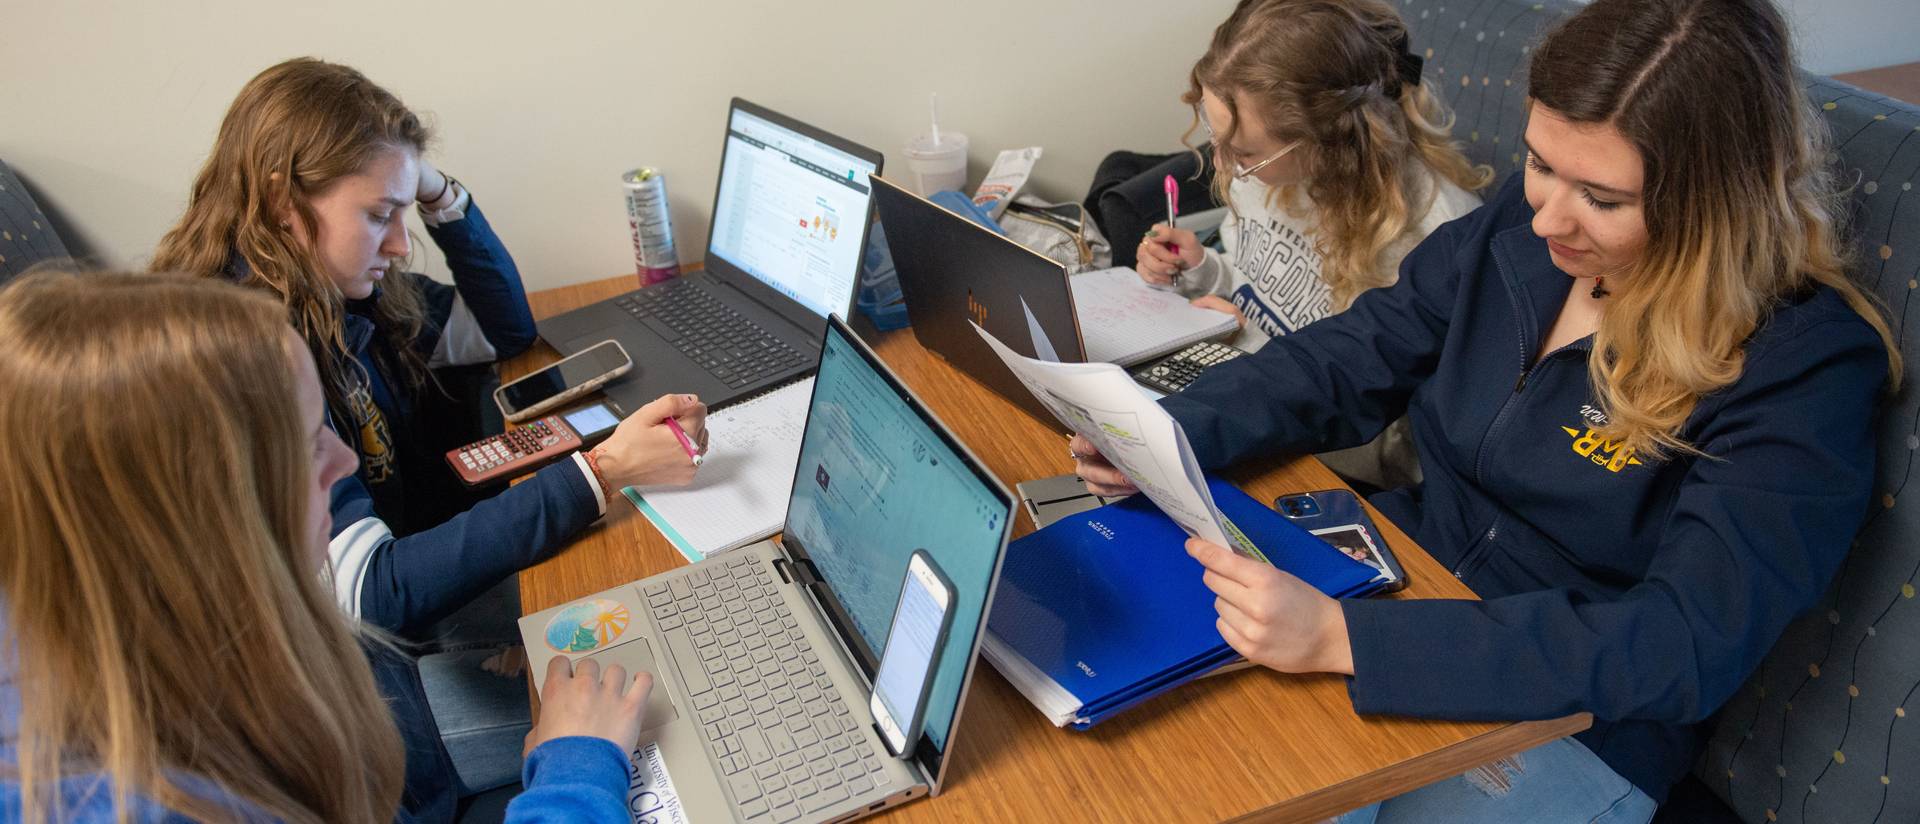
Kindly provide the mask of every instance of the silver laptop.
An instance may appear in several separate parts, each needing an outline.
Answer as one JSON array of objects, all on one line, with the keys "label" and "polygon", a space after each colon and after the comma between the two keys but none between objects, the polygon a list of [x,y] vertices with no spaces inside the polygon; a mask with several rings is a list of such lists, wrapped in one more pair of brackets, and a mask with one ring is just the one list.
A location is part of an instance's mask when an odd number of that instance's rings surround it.
[{"label": "silver laptop", "polygon": [[712,407],[721,407],[813,371],[819,355],[818,347],[828,314],[846,315],[852,308],[870,221],[870,176],[882,170],[882,153],[780,113],[734,97],[730,106],[702,276],[671,279],[538,322],[539,335],[567,356],[609,339],[618,340],[635,359],[636,367],[604,388],[606,394],[633,410],[666,393],[696,393]]},{"label": "silver laptop", "polygon": [[[1013,497],[836,315],[829,319],[782,538],[748,546],[520,619],[533,672],[543,672],[550,657],[563,654],[650,672],[656,678],[640,749],[657,741],[659,758],[688,821],[820,822],[849,819],[940,791],[1011,527]],[[934,669],[922,731],[908,760],[890,756],[868,711],[872,680],[911,553],[924,548],[952,581],[955,592],[953,621]]]}]

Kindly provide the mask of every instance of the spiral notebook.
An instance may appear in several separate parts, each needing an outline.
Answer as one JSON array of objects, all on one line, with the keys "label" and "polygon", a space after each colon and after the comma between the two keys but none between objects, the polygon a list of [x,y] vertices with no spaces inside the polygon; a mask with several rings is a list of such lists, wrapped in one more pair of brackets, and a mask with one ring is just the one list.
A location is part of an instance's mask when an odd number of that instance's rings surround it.
[{"label": "spiral notebook", "polygon": [[812,376],[708,414],[709,448],[694,482],[686,487],[626,487],[622,493],[690,561],[697,562],[709,555],[743,546],[776,533],[784,522],[814,382]]},{"label": "spiral notebook", "polygon": [[1068,279],[1088,361],[1133,365],[1183,349],[1191,344],[1228,335],[1237,330],[1234,318],[1222,312],[1194,307],[1184,296],[1148,287],[1132,268],[1112,268],[1073,275]]}]

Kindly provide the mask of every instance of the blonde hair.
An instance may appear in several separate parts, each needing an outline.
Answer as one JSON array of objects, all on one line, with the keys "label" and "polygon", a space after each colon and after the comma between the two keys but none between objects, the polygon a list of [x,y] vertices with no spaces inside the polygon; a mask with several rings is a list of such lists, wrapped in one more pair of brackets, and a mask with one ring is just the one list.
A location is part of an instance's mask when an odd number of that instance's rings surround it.
[{"label": "blonde hair", "polygon": [[[425,152],[430,134],[419,118],[390,93],[350,67],[299,57],[266,69],[246,84],[226,113],[211,154],[193,184],[187,211],[162,239],[152,261],[152,269],[231,279],[236,257],[246,265],[246,284],[275,292],[314,356],[331,406],[343,412],[344,399],[362,378],[342,336],[345,300],[313,251],[320,222],[309,201],[343,179],[361,172],[386,151]],[[376,352],[385,371],[413,387],[425,382],[425,360],[411,345],[426,321],[421,296],[409,277],[385,278],[373,307],[376,324],[390,345]],[[281,222],[289,211],[300,219],[290,226]]]},{"label": "blonde hair", "polygon": [[0,292],[0,430],[9,433],[8,457],[0,463],[0,578],[10,635],[5,641],[22,700],[17,753],[24,821],[58,819],[62,781],[83,772],[110,778],[116,819],[126,820],[135,793],[195,820],[227,821],[267,814],[285,822],[387,821],[398,807],[404,768],[400,740],[354,634],[323,587],[306,526],[312,439],[302,426],[288,358],[306,356],[291,348],[283,309],[263,295],[235,286],[181,278],[44,272],[26,276]]},{"label": "blonde hair", "polygon": [[[1402,70],[1408,34],[1404,22],[1390,7],[1375,0],[1243,0],[1215,31],[1209,48],[1193,68],[1183,102],[1198,106],[1204,89],[1221,99],[1234,119],[1217,137],[1216,157],[1240,125],[1242,96],[1282,143],[1301,141],[1298,153],[1309,180],[1304,189],[1319,212],[1311,232],[1337,312],[1364,291],[1391,283],[1391,275],[1381,275],[1384,254],[1418,224],[1428,204],[1414,201],[1428,192],[1428,174],[1472,191],[1484,187],[1493,177],[1491,168],[1471,165],[1450,138],[1452,117],[1423,81],[1410,82]],[[1214,178],[1217,198],[1229,204],[1230,163],[1221,162]],[[1269,201],[1292,202],[1292,186],[1269,191]],[[1185,135],[1191,141],[1198,119]]]},{"label": "blonde hair", "polygon": [[1598,434],[1627,450],[1657,458],[1674,451],[1698,453],[1678,435],[1701,398],[1733,383],[1744,371],[1746,342],[1781,301],[1819,285],[1834,289],[1880,335],[1887,349],[1893,385],[1897,386],[1901,360],[1897,344],[1873,300],[1848,277],[1840,193],[1828,161],[1828,136],[1800,89],[1784,20],[1766,0],[1596,0],[1550,34],[1535,52],[1530,65],[1530,96],[1539,104],[1575,122],[1609,124],[1637,149],[1644,167],[1643,208],[1648,241],[1639,259],[1607,284],[1612,294],[1595,336],[1589,379],[1610,421]]}]

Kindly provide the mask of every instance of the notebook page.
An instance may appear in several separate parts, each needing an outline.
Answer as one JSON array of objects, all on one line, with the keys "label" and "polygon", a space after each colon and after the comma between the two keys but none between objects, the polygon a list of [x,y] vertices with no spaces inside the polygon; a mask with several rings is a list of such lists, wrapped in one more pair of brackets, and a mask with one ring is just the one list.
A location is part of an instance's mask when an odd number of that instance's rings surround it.
[{"label": "notebook page", "polygon": [[1235,319],[1224,313],[1191,306],[1188,299],[1176,293],[1149,288],[1131,268],[1111,268],[1071,276],[1070,283],[1088,361],[1130,366],[1170,353],[1199,341],[1228,334],[1236,330]]},{"label": "notebook page", "polygon": [[760,396],[708,414],[709,449],[692,485],[684,487],[644,487],[625,490],[630,500],[691,561],[764,538],[777,532],[784,522],[814,379],[809,377]]}]

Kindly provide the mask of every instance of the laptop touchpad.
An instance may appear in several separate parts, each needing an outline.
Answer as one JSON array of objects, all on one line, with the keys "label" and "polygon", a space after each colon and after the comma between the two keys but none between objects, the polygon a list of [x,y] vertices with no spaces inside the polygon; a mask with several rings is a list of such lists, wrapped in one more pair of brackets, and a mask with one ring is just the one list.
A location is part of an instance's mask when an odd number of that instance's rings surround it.
[{"label": "laptop touchpad", "polygon": [[646,637],[635,637],[630,642],[584,657],[593,659],[603,668],[612,665],[622,666],[630,675],[643,671],[653,674],[654,684],[647,702],[641,732],[645,733],[677,719],[677,712],[671,701],[649,642]]}]

